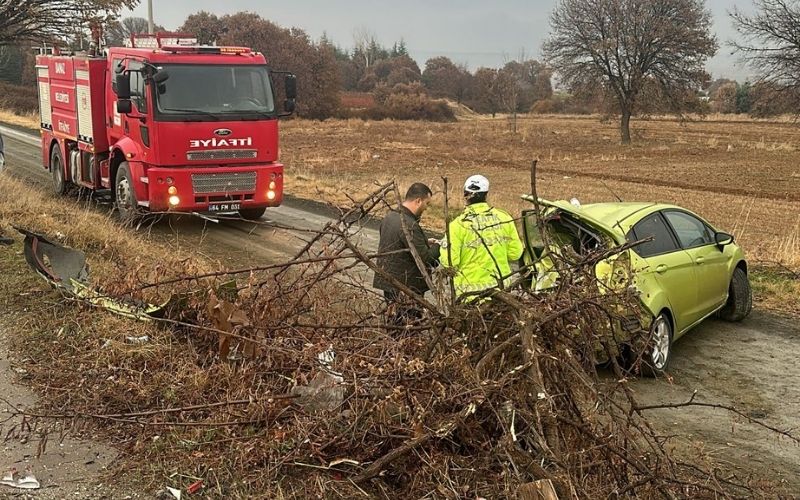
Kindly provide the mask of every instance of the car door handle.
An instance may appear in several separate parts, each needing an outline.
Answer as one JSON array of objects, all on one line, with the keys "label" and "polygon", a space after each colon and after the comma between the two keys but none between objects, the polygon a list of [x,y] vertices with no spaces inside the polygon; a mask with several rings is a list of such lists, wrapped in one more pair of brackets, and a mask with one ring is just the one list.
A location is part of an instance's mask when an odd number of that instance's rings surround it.
[{"label": "car door handle", "polygon": [[655,269],[656,272],[659,273],[664,273],[666,270],[667,272],[668,267],[666,264],[659,264]]},{"label": "car door handle", "polygon": [[701,256],[696,258],[695,261],[697,264],[703,264],[705,260],[704,257]]}]

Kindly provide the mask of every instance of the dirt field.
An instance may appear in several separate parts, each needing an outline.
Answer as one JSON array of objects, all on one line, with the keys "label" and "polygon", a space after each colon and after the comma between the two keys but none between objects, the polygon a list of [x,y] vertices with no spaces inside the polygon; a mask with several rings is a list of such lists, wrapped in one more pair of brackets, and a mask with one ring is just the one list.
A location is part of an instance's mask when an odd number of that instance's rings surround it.
[{"label": "dirt field", "polygon": [[285,122],[281,156],[292,178],[286,188],[294,194],[340,200],[343,194],[363,191],[376,182],[396,177],[405,183],[421,180],[441,189],[441,176],[449,176],[451,203],[458,205],[461,182],[472,173],[484,173],[491,181],[493,202],[512,211],[524,206],[517,196],[529,192],[529,166],[532,159],[539,158],[540,196],[553,199],[577,197],[583,202],[614,200],[614,193],[625,200],[649,200],[678,203],[701,213],[713,223],[734,232],[752,256],[762,259],[779,259],[791,265],[800,261],[800,127],[782,123],[699,122],[682,125],[674,121],[635,122],[634,143],[630,148],[619,145],[616,123],[600,123],[597,118],[534,117],[519,120],[517,135],[512,133],[507,120],[479,120],[445,124],[402,122],[327,121],[323,122],[295,121]]}]

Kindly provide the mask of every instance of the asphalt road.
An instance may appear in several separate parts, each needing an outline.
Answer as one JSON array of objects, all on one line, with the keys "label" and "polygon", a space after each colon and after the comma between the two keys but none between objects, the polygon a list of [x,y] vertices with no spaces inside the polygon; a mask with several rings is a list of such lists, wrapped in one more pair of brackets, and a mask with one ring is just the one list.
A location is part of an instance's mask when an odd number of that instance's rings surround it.
[{"label": "asphalt road", "polygon": [[[312,201],[286,197],[282,206],[269,209],[257,224],[241,221],[221,221],[216,223],[204,218],[188,215],[167,217],[155,224],[139,230],[145,238],[153,238],[196,248],[206,255],[232,264],[246,262],[254,266],[281,262],[303,247],[311,231],[321,229],[334,215],[334,211],[322,204]],[[16,177],[26,179],[44,191],[50,191],[51,175],[42,165],[39,137],[17,129],[0,126],[0,134],[4,136],[7,172]],[[378,234],[374,224],[369,224],[358,235],[358,241],[367,248],[377,248]],[[111,210],[110,205],[98,203],[98,210]]]},{"label": "asphalt road", "polygon": [[[733,406],[748,415],[780,429],[790,430],[796,437],[800,434],[800,328],[796,320],[756,310],[744,322],[736,323],[708,320],[674,344],[671,379],[629,381],[643,404],[687,401],[696,390],[695,400]],[[676,446],[689,456],[697,454],[711,457],[740,471],[741,475],[753,472],[784,485],[790,492],[800,495],[800,445],[720,409],[690,407],[651,411],[655,424],[662,432],[675,436]],[[143,238],[152,237],[194,245],[198,251],[232,264],[246,262],[255,265],[283,261],[303,246],[309,230],[319,229],[330,220],[331,213],[319,205],[289,198],[283,206],[269,210],[259,225],[242,222],[213,223],[192,216],[172,217],[142,232]],[[38,137],[0,126],[6,145],[7,167],[12,175],[29,179],[44,190],[50,190],[50,175],[41,165]],[[362,232],[360,244],[370,251],[377,247],[377,230],[367,229]]]}]

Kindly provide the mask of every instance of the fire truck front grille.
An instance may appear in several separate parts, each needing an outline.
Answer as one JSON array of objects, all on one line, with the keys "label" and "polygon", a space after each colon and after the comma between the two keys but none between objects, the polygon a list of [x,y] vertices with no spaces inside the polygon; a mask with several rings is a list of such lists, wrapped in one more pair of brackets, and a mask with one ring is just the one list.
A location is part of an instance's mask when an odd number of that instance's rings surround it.
[{"label": "fire truck front grille", "polygon": [[256,172],[242,172],[211,174],[192,174],[192,182],[193,190],[195,194],[239,192],[248,192],[255,191],[256,185]]},{"label": "fire truck front grille", "polygon": [[208,160],[239,159],[255,159],[257,156],[257,150],[245,149],[227,149],[223,150],[215,150],[193,151],[187,152],[187,160],[193,161]]}]

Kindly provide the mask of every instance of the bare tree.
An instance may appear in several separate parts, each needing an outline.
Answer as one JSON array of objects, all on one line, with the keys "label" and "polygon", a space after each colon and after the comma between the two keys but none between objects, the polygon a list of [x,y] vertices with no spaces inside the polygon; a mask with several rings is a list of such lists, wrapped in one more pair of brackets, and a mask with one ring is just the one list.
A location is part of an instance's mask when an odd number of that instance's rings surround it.
[{"label": "bare tree", "polygon": [[520,87],[512,68],[507,65],[498,71],[495,86],[500,104],[503,110],[512,115],[512,130],[516,135],[517,129],[517,119],[518,105],[520,98]]},{"label": "bare tree", "polygon": [[116,13],[123,7],[134,8],[140,0],[0,0],[0,46],[25,41],[52,41],[74,36],[76,27],[87,27],[90,21],[101,21]]},{"label": "bare tree", "polygon": [[365,27],[360,27],[355,30],[353,35],[354,45],[354,58],[363,59],[363,68],[368,68],[378,60],[388,58],[390,52],[378,43],[374,32]]},{"label": "bare tree", "polygon": [[770,83],[773,88],[782,88],[793,94],[800,92],[800,3],[795,0],[754,0],[756,14],[749,16],[736,9],[730,14],[735,27],[745,41],[731,43],[747,64],[760,73],[760,81]]},{"label": "bare tree", "polygon": [[[112,22],[107,29],[106,38],[108,46],[122,46],[126,40],[130,39],[131,35],[142,34],[148,33],[149,26],[147,19],[139,17],[127,17],[118,22]],[[154,25],[154,32],[166,31],[165,28],[159,25]]]},{"label": "bare tree", "polygon": [[604,87],[613,98],[621,118],[620,127],[622,143],[630,143],[630,118],[636,110],[637,99],[648,80],[655,82],[676,113],[681,112],[687,91],[700,87],[708,77],[704,69],[705,61],[716,53],[717,45],[716,38],[710,33],[711,18],[703,0],[561,0],[551,15],[550,21],[552,32],[542,48],[546,58],[565,84],[574,90]]}]

